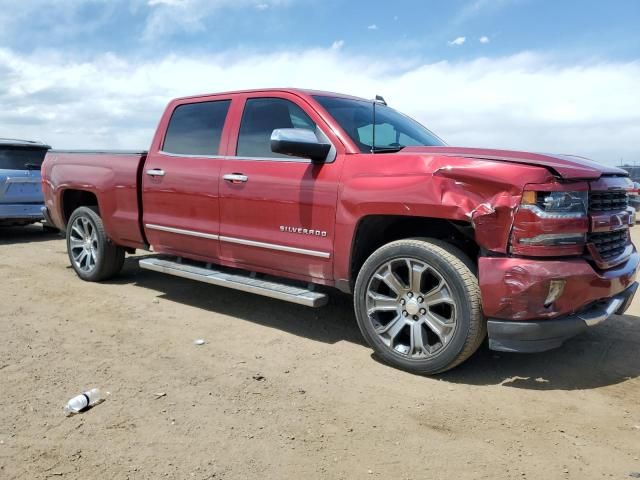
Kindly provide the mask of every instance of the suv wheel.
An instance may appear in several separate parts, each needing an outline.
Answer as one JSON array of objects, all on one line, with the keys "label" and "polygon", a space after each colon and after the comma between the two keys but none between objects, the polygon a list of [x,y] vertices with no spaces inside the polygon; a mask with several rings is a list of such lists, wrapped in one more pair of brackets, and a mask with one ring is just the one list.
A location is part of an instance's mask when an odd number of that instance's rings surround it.
[{"label": "suv wheel", "polygon": [[476,351],[486,335],[486,325],[481,310],[481,295],[473,264],[460,250],[446,243],[433,239],[407,239],[390,243],[380,248],[369,257],[362,267],[356,281],[354,300],[357,321],[364,338],[382,360],[389,364],[408,371],[421,374],[432,374],[445,371],[460,364]]},{"label": "suv wheel", "polygon": [[67,249],[71,264],[78,276],[85,281],[95,282],[105,280],[119,273],[124,263],[125,253],[124,249],[113,244],[106,235],[103,223],[99,215],[92,207],[80,207],[74,211],[69,220],[66,232]]}]

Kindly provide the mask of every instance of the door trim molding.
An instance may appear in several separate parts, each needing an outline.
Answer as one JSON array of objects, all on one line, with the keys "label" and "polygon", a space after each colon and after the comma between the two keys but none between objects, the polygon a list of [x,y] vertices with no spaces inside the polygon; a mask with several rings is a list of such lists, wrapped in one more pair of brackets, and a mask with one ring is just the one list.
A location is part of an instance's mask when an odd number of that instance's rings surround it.
[{"label": "door trim molding", "polygon": [[195,231],[176,228],[152,224],[145,224],[146,228],[165,232],[204,238],[230,243],[285,252],[307,255],[327,259],[331,257],[331,253],[321,251],[305,249],[278,244],[269,243],[226,236],[222,236]]},{"label": "door trim molding", "polygon": [[204,238],[215,240],[219,239],[219,235],[205,233],[196,231],[182,229],[164,226],[152,224],[145,224],[145,227],[154,230],[162,231],[172,233]]},{"label": "door trim molding", "polygon": [[288,246],[279,244],[275,244],[250,240],[224,236],[219,236],[220,240],[229,243],[239,244],[249,246],[293,253],[295,253],[312,256],[323,258],[330,258],[330,253],[321,251],[311,250]]}]

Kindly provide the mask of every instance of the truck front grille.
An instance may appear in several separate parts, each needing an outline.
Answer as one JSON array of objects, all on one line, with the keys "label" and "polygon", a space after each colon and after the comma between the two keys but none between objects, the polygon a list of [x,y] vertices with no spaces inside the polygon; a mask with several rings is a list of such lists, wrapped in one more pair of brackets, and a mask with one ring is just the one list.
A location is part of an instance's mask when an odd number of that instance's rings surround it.
[{"label": "truck front grille", "polygon": [[588,237],[588,242],[593,244],[603,260],[609,260],[615,258],[623,253],[629,241],[628,228],[623,230],[613,231],[612,232],[590,233]]},{"label": "truck front grille", "polygon": [[615,190],[611,191],[593,191],[590,193],[589,208],[591,212],[614,211],[622,211],[626,209],[628,205],[628,195],[626,191],[622,190]]}]

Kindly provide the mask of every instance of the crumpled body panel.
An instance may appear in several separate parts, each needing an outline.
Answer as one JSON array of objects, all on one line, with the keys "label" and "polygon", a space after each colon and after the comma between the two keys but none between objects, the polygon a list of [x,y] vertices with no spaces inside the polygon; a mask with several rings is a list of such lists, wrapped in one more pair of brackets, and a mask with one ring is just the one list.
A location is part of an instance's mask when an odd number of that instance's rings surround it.
[{"label": "crumpled body panel", "polygon": [[[513,320],[527,320],[551,318],[576,312],[594,301],[611,297],[623,291],[634,282],[640,259],[640,255],[635,251],[625,263],[607,271],[597,271],[585,260],[580,258],[556,260],[495,257],[480,257],[479,262],[479,275],[484,315],[490,318]],[[560,279],[567,281],[563,292],[557,300],[546,308],[544,303],[549,291],[550,281]]]},{"label": "crumpled body panel", "polygon": [[469,222],[474,228],[476,243],[484,249],[498,253],[506,253],[516,208],[519,204],[523,189],[527,184],[546,183],[555,179],[545,168],[534,166],[465,158],[422,155],[405,155],[398,157],[376,154],[347,158],[344,166],[342,190],[339,197],[336,222],[335,269],[335,278],[349,278],[351,244],[358,222],[368,215],[399,215],[436,218]]}]

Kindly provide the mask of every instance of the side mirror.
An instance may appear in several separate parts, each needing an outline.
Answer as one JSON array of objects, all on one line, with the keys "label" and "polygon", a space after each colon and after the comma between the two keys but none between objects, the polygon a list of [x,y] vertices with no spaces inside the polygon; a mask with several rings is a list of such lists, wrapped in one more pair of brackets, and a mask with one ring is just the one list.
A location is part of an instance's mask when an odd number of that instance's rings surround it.
[{"label": "side mirror", "polygon": [[274,130],[271,136],[271,152],[310,159],[315,163],[324,163],[331,149],[331,144],[319,141],[314,132],[307,129],[284,128]]}]

